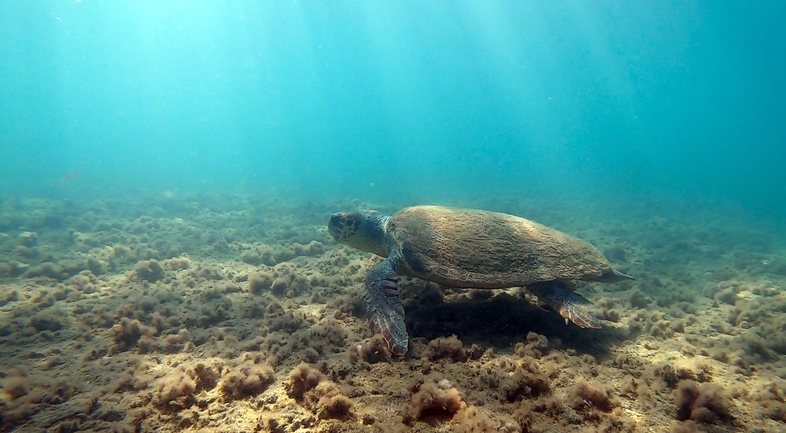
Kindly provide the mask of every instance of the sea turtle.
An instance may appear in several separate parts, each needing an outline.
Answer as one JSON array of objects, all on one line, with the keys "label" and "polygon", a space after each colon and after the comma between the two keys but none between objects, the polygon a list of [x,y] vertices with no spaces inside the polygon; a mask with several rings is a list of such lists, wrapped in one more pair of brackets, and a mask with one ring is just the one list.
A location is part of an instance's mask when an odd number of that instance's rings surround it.
[{"label": "sea turtle", "polygon": [[462,209],[439,206],[416,206],[403,209],[391,217],[372,210],[364,210],[336,213],[330,219],[327,230],[339,242],[386,258],[368,271],[360,294],[373,330],[383,336],[393,354],[402,356],[408,349],[408,336],[404,322],[404,310],[400,301],[399,275],[411,276],[448,286],[493,289],[523,286],[563,317],[584,328],[601,328],[600,321],[590,301],[572,290],[574,280],[613,282],[632,278],[615,270],[599,251],[588,243],[548,227],[517,216],[480,210]]}]

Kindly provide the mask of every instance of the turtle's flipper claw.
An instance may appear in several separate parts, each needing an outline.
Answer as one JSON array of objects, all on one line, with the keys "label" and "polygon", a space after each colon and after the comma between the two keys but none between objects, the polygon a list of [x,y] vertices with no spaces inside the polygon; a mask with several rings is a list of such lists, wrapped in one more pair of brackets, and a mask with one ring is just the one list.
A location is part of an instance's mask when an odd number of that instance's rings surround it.
[{"label": "turtle's flipper claw", "polygon": [[[601,329],[601,323],[596,314],[584,305],[574,303],[572,304],[566,304],[559,310],[559,314],[567,320],[569,320],[581,328]],[[585,302],[590,303],[585,298],[581,297]],[[588,304],[589,307],[592,307],[592,304]]]},{"label": "turtle's flipper claw", "polygon": [[549,282],[535,285],[528,288],[531,292],[557,312],[564,318],[583,328],[601,329],[601,322],[599,316],[595,309],[594,305],[588,300],[567,287],[560,282]]},{"label": "turtle's flipper claw", "polygon": [[404,355],[408,349],[408,337],[404,320],[404,310],[399,298],[399,278],[388,259],[372,268],[366,276],[360,295],[367,311],[367,315],[373,331],[381,335],[386,342],[392,354],[397,356]]}]

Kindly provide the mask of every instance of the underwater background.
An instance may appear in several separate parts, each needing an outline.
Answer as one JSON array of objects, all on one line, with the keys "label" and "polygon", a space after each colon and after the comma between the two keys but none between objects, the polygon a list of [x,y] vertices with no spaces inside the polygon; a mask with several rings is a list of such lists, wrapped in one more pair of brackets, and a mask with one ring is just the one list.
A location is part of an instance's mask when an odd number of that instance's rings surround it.
[{"label": "underwater background", "polygon": [[[786,2],[681,1],[183,1],[9,0],[0,2],[0,431],[523,431],[786,431],[786,102]],[[577,287],[603,311],[608,321],[600,331],[566,327],[557,314],[540,310],[524,287],[501,291],[459,290],[412,278],[401,282],[412,346],[404,359],[392,357],[369,329],[357,295],[366,271],[380,259],[336,243],[324,228],[332,212],[370,207],[387,213],[414,204],[440,204],[496,210],[529,218],[591,242],[619,269],[637,278],[617,285],[583,284]]]},{"label": "underwater background", "polygon": [[67,172],[78,171],[93,193],[110,195],[112,190],[263,191],[274,187],[300,196],[373,198],[408,197],[437,200],[443,197],[471,197],[489,193],[587,196],[614,203],[662,198],[717,200],[782,217],[784,211],[786,108],[784,38],[777,30],[786,6],[779,2],[673,1],[633,3],[606,2],[301,2],[7,1],[0,6],[2,177],[3,192],[24,191],[39,195],[67,194],[53,185]]}]

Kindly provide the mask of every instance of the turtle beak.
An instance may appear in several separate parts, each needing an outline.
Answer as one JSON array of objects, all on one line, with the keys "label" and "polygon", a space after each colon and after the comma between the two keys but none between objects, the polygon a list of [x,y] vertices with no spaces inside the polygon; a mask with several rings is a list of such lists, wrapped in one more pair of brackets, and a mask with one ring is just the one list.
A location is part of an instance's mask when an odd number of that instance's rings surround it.
[{"label": "turtle beak", "polygon": [[335,241],[339,241],[339,235],[343,226],[342,220],[346,220],[346,217],[344,213],[334,213],[331,217],[328,223],[328,231]]}]

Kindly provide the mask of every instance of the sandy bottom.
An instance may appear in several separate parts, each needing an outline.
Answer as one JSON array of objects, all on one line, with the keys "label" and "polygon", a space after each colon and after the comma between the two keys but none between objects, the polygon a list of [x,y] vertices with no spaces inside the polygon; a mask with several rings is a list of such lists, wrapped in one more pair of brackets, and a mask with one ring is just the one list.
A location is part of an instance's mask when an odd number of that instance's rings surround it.
[{"label": "sandy bottom", "polygon": [[584,284],[577,289],[605,312],[604,329],[587,330],[568,325],[555,313],[540,310],[524,288],[502,291],[458,290],[415,279],[403,281],[403,298],[412,344],[404,359],[392,358],[369,330],[357,294],[365,271],[380,259],[332,242],[324,227],[331,212],[369,206],[391,214],[397,207],[346,201],[320,204],[229,197],[151,198],[137,201],[7,200],[0,206],[0,431],[41,432],[111,431],[286,432],[414,431],[423,432],[728,432],[786,432],[786,243],[766,227],[735,219],[731,213],[643,209],[615,212],[584,205],[558,205],[502,199],[455,204],[516,213],[590,241],[635,281],[610,285]]}]

